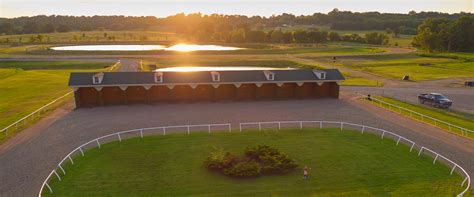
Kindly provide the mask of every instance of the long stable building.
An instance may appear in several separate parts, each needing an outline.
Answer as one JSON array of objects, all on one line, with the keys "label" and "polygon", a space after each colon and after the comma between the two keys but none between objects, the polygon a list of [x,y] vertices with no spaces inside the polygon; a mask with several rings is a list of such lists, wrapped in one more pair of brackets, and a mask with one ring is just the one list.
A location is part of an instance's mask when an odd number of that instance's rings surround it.
[{"label": "long stable building", "polygon": [[76,107],[91,107],[96,106],[141,103],[176,102],[209,101],[244,100],[285,99],[330,98],[339,98],[339,82],[345,79],[337,69],[326,69],[322,70],[310,69],[288,69],[286,70],[254,70],[174,72],[111,72],[89,73],[71,73],[69,85],[74,91]]}]

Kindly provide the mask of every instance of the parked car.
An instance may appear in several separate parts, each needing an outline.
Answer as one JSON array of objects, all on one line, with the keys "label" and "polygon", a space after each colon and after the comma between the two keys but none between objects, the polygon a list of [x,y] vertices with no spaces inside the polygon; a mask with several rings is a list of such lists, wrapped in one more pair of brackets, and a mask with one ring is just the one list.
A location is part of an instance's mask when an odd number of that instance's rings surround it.
[{"label": "parked car", "polygon": [[435,107],[442,108],[448,108],[452,105],[452,101],[445,96],[441,94],[437,93],[431,93],[427,94],[420,94],[418,97],[418,99],[421,104],[429,104]]}]

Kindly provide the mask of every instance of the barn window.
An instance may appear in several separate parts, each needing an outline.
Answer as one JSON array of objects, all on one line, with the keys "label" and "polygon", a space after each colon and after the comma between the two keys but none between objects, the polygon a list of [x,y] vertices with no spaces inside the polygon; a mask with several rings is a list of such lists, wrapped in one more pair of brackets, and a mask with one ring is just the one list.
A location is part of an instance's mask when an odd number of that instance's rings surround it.
[{"label": "barn window", "polygon": [[94,75],[93,74],[92,80],[93,84],[101,84],[104,76],[104,73],[100,72],[102,73],[98,73]]},{"label": "barn window", "polygon": [[218,72],[212,71],[214,72],[211,72],[212,77],[212,81],[215,82],[219,82],[220,80],[220,73]]},{"label": "barn window", "polygon": [[326,79],[326,73],[325,71],[317,70],[313,70],[314,75],[319,79]]},{"label": "barn window", "polygon": [[269,71],[263,71],[267,80],[272,81],[274,80],[275,76],[275,74],[273,72]]},{"label": "barn window", "polygon": [[163,73],[161,72],[156,72],[155,71],[154,76],[155,83],[163,83]]}]

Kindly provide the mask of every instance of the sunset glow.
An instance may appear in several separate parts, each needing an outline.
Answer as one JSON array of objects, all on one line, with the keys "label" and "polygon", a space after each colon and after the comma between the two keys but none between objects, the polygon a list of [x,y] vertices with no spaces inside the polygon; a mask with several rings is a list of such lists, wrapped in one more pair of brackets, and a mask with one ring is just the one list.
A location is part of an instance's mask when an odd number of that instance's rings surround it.
[{"label": "sunset glow", "polygon": [[167,48],[164,50],[171,51],[187,52],[198,51],[222,51],[235,50],[239,50],[243,48],[231,47],[222,46],[214,45],[205,45],[185,44],[178,44]]}]

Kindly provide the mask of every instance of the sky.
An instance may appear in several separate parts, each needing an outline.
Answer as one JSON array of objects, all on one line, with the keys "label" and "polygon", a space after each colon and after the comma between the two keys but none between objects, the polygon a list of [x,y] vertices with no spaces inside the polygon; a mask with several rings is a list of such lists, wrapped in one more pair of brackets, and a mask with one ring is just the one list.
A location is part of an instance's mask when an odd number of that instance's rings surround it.
[{"label": "sky", "polygon": [[333,9],[345,10],[357,12],[376,11],[388,13],[407,13],[412,10],[417,11],[435,11],[451,13],[464,12],[474,12],[474,0],[272,0],[274,1],[266,0],[0,0],[0,17],[5,17],[10,18],[22,16],[47,15],[76,15],[74,16],[111,15],[142,16],[152,16],[163,17],[180,13],[194,13],[199,12],[205,14],[219,13],[220,14],[229,14],[270,16],[274,14],[289,13],[297,15],[308,15],[317,12],[327,13]]}]

